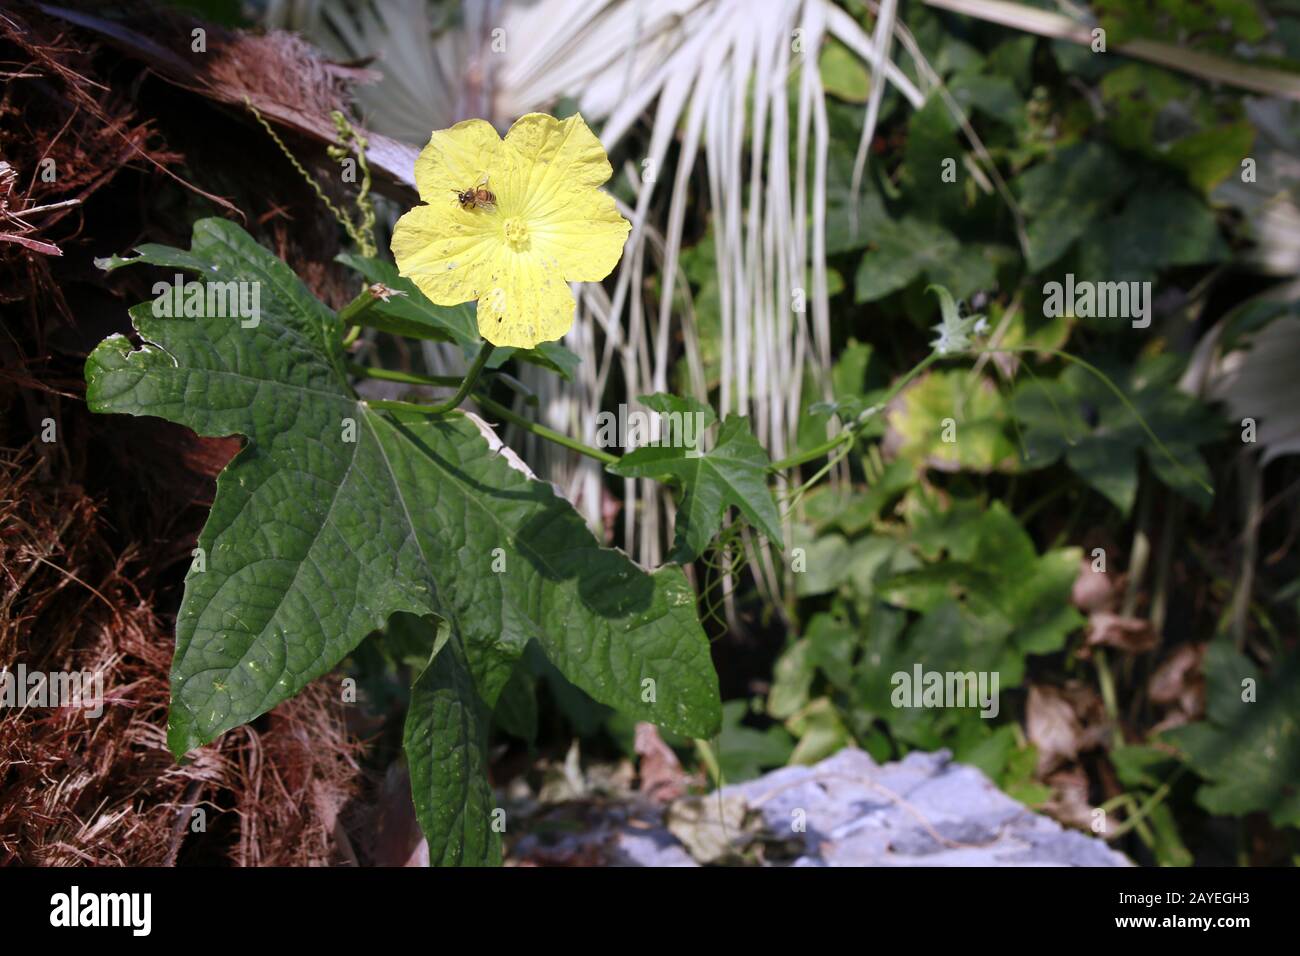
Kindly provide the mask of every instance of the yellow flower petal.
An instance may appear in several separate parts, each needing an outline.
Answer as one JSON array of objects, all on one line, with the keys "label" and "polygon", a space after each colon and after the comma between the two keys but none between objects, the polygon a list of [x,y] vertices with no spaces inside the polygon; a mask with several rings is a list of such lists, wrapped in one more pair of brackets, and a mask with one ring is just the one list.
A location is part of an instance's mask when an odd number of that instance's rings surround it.
[{"label": "yellow flower petal", "polygon": [[480,119],[463,120],[447,130],[434,131],[429,142],[419,155],[415,164],[416,185],[422,200],[438,208],[445,206],[448,200],[455,200],[454,191],[472,188],[483,174],[490,173],[494,166],[500,165],[503,151],[502,140],[490,123]]},{"label": "yellow flower petal", "polygon": [[529,349],[541,342],[558,340],[573,326],[575,301],[567,284],[558,272],[545,268],[535,256],[527,254],[504,253],[492,262],[491,279],[477,303],[477,318],[479,331],[483,338],[495,345]]},{"label": "yellow flower petal", "polygon": [[527,221],[532,249],[548,267],[557,268],[568,281],[598,281],[606,277],[618,262],[631,225],[617,212],[613,198],[596,189],[613,175],[604,148],[579,114],[562,121],[534,112],[517,120],[503,141],[512,160],[499,180],[503,194],[523,201],[509,211]]},{"label": "yellow flower petal", "polygon": [[612,196],[594,189],[573,196],[560,212],[532,224],[531,231],[538,252],[569,281],[600,281],[610,274],[620,259],[630,230],[630,223],[618,213]]},{"label": "yellow flower petal", "polygon": [[[416,182],[424,204],[409,211],[397,222],[391,247],[401,275],[409,277],[436,304],[451,305],[477,298],[480,334],[495,345],[529,348],[562,337],[573,324],[574,301],[566,281],[598,281],[610,273],[620,258],[631,225],[617,212],[613,199],[596,188],[613,173],[603,147],[579,115],[562,122],[544,114],[528,114],[515,123],[504,140],[483,120],[470,120],[434,134],[416,162]],[[495,195],[495,204],[462,208],[456,193],[483,185]]]},{"label": "yellow flower petal", "polygon": [[525,191],[530,197],[526,213],[532,217],[550,205],[556,192],[591,189],[601,185],[611,177],[612,169],[603,146],[578,113],[562,121],[543,113],[529,113],[517,120],[507,133],[504,142],[523,162],[523,167],[532,173]]},{"label": "yellow flower petal", "polygon": [[500,254],[502,242],[499,224],[473,210],[466,211],[451,197],[451,206],[437,204],[416,206],[403,215],[395,226],[392,242],[392,251],[401,275],[411,278],[430,301],[439,305],[454,305],[478,298],[487,286],[483,267],[485,262]]}]

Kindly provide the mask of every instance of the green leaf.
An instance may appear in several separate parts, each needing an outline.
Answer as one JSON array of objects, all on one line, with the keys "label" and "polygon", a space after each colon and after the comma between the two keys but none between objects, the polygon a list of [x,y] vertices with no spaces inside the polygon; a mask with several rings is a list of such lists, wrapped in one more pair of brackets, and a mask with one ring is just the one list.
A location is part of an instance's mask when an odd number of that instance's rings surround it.
[{"label": "green leaf", "polygon": [[716,414],[710,406],[695,399],[662,392],[638,396],[638,401],[652,410],[665,415],[675,414],[680,415],[696,414],[701,415],[704,426],[707,427],[716,421]]},{"label": "green leaf", "polygon": [[1138,478],[1138,454],[1144,454],[1159,479],[1202,509],[1208,508],[1212,497],[1204,488],[1212,477],[1197,447],[1218,437],[1221,425],[1207,408],[1177,387],[1178,363],[1166,357],[1145,360],[1126,372],[1103,362],[1099,370],[1110,376],[1166,449],[1154,445],[1138,417],[1107,386],[1087,370],[1073,364],[1055,380],[1038,378],[1021,382],[1010,403],[1022,430],[1028,468],[1048,466],[1063,456],[1069,467],[1127,516],[1134,502]]},{"label": "green leaf", "polygon": [[1241,118],[1241,104],[1202,96],[1197,86],[1163,68],[1129,61],[1108,73],[1099,86],[1110,129],[1117,145],[1181,169],[1189,183],[1204,195],[1239,168],[1241,160],[1251,154],[1256,132],[1251,122]]},{"label": "green leaf", "polygon": [[[861,106],[839,103],[832,99],[827,101],[830,138],[828,145],[826,172],[826,203],[824,229],[825,248],[828,257],[841,252],[863,248],[888,218],[877,181],[878,171],[874,163],[868,163],[856,192],[853,188],[853,172],[866,114]],[[879,121],[882,125],[899,99],[887,89],[882,99]]]},{"label": "green leaf", "polygon": [[663,417],[666,428],[663,438],[663,444],[679,444],[693,450],[699,447],[705,430],[717,421],[716,414],[711,406],[692,398],[673,395],[668,392],[638,396],[638,401]]},{"label": "green leaf", "polygon": [[[1153,281],[1160,270],[1174,267],[1218,262],[1228,258],[1229,250],[1220,233],[1214,213],[1205,202],[1186,190],[1165,183],[1136,191],[1118,215],[1099,219],[1092,224],[1080,246],[1079,269],[1081,276],[1096,281]],[[1114,320],[1108,319],[1095,323],[1103,327]]]},{"label": "green leaf", "polygon": [[1218,185],[1238,170],[1243,159],[1251,155],[1256,135],[1255,127],[1248,121],[1243,120],[1217,127],[1212,127],[1190,135],[1171,145],[1166,154],[1168,161],[1184,169],[1190,183],[1202,193],[1207,195]]},{"label": "green leaf", "polygon": [[1005,400],[992,382],[982,377],[973,379],[966,370],[930,372],[908,387],[899,398],[898,405],[888,415],[889,424],[899,437],[898,456],[918,465],[924,464],[941,470],[1014,471],[1017,466],[1017,449],[1011,437]]},{"label": "green leaf", "polygon": [[[571,381],[581,362],[581,358],[575,353],[559,343],[553,341],[541,343],[531,350],[517,349],[513,350],[514,357],[526,362],[555,371],[566,380]],[[500,365],[489,360],[489,367],[495,368]],[[511,350],[507,350],[508,357]]]},{"label": "green leaf", "polygon": [[906,513],[911,531],[910,544],[924,559],[933,561],[944,555],[960,561],[970,560],[979,544],[978,518],[984,512],[980,502],[962,498],[947,500],[918,487],[908,494],[901,508]]},{"label": "green leaf", "polygon": [[380,283],[398,293],[385,300],[376,301],[367,312],[366,324],[374,328],[400,335],[453,342],[465,348],[475,349],[479,340],[476,317],[476,305],[468,302],[453,306],[439,306],[432,303],[411,280],[400,275],[395,265],[387,261],[344,251],[335,257],[337,261],[357,271],[371,284]]},{"label": "green leaf", "polygon": [[1107,210],[1108,205],[1127,189],[1133,178],[1122,159],[1106,147],[1092,143],[1082,143],[1061,150],[1054,158],[1023,173],[1016,181],[1021,200],[1022,211],[1028,219],[1027,232],[1029,243],[1028,265],[1031,271],[1038,271],[1056,261],[1086,230],[1092,221]]},{"label": "green leaf", "polygon": [[863,599],[870,599],[875,595],[878,587],[892,575],[912,570],[920,563],[896,538],[886,534],[864,536],[854,541],[845,562],[844,576],[855,593]]},{"label": "green leaf", "polygon": [[[451,342],[459,345],[469,361],[476,355],[480,342],[474,302],[452,306],[434,305],[412,281],[400,275],[395,265],[383,260],[344,251],[335,257],[337,261],[361,273],[369,283],[380,283],[399,293],[386,300],[377,301],[366,314],[365,325],[402,336]],[[514,358],[547,368],[570,380],[581,360],[578,356],[557,342],[545,342],[533,349],[497,348],[489,360],[486,368],[496,369]]]},{"label": "green leaf", "polygon": [[1243,815],[1266,810],[1275,826],[1300,826],[1300,789],[1295,785],[1300,776],[1300,655],[1292,654],[1277,664],[1270,678],[1262,679],[1256,666],[1224,640],[1211,642],[1202,667],[1208,683],[1206,720],[1169,731],[1167,737],[1186,754],[1191,765],[1206,781],[1197,793],[1198,802],[1213,814]]},{"label": "green leaf", "polygon": [[[944,98],[937,92],[931,94],[921,108],[912,113],[908,121],[908,133],[901,170],[903,181],[912,211],[930,220],[944,220],[960,215],[965,205],[967,174],[961,163],[965,151],[960,140],[957,125]],[[945,167],[954,167],[955,177],[944,178]]]},{"label": "green leaf", "polygon": [[1098,0],[1093,6],[1101,23],[1111,37],[1111,42],[1117,44],[1144,38],[1167,42],[1173,38],[1189,47],[1227,53],[1238,43],[1262,39],[1267,30],[1258,5],[1252,0],[1166,0],[1156,3],[1133,3],[1128,0]]},{"label": "green leaf", "polygon": [[412,687],[410,707],[404,730],[404,748],[408,762],[417,818],[427,837],[431,865],[477,866],[497,865],[502,861],[499,833],[482,822],[490,819],[496,804],[487,776],[488,712],[476,690],[460,644],[444,623],[431,659]]},{"label": "green leaf", "polygon": [[[860,396],[868,386],[868,377],[879,371],[878,366],[882,364],[876,359],[874,347],[852,338],[838,351],[832,371],[832,380],[835,396]],[[872,381],[871,386],[884,385],[884,381]]]},{"label": "green leaf", "polygon": [[493,714],[493,722],[507,733],[532,744],[536,741],[538,729],[538,706],[536,694],[536,679],[527,666],[527,661],[522,658],[516,664],[510,678],[497,700]]},{"label": "green leaf", "polygon": [[859,534],[873,525],[884,508],[894,501],[917,481],[916,470],[910,462],[900,458],[890,461],[876,480],[865,488],[851,488],[839,489],[822,485],[806,495],[803,502],[808,516],[820,530],[836,528],[851,536]]},{"label": "green leaf", "polygon": [[855,287],[856,301],[860,303],[875,301],[904,288],[924,275],[932,283],[944,286],[957,298],[964,299],[981,290],[992,288],[996,282],[996,263],[1005,255],[1004,247],[986,243],[962,246],[951,232],[936,223],[908,215],[899,220],[884,220],[870,237],[874,248],[863,255],[856,274]]},{"label": "green leaf", "polygon": [[788,761],[796,743],[780,725],[772,725],[761,731],[741,723],[749,710],[748,700],[730,700],[723,704],[723,724],[717,747],[717,755],[724,782],[730,784],[753,779],[769,768],[783,766]]},{"label": "green leaf", "polygon": [[809,655],[809,643],[805,638],[792,643],[777,660],[773,669],[773,681],[768,697],[767,712],[776,719],[785,719],[793,715],[808,703],[811,687],[816,672]]},{"label": "green leaf", "polygon": [[[691,590],[679,567],[648,574],[620,553],[600,547],[570,503],[492,450],[487,426],[459,412],[441,416],[380,410],[356,398],[344,378],[340,323],[286,266],[230,222],[211,219],[196,222],[191,251],[147,245],[133,261],[196,271],[212,282],[259,282],[261,319],[252,329],[229,317],[157,318],[148,302],[130,310],[144,344],[137,350],[120,334],[103,341],[86,361],[87,397],[91,410],[163,417],[210,436],[243,435],[247,446],[219,476],[214,504],[198,542],[207,561],[189,573],[178,620],[168,745],[178,756],[260,715],[327,672],[396,612],[437,616],[451,628],[446,646],[464,648],[463,664],[483,705],[491,708],[530,639],[568,679],[601,702],[689,736],[712,736],[721,720],[717,682]],[[437,660],[417,701],[443,701],[450,688],[469,687],[448,661]],[[434,755],[467,746],[472,701],[462,701],[460,729],[435,722]],[[654,700],[642,699],[646,679],[655,681]],[[467,819],[466,826],[488,828],[488,819]]]},{"label": "green leaf", "polygon": [[1109,758],[1121,783],[1127,788],[1155,790],[1168,780],[1176,768],[1176,760],[1168,751],[1153,746],[1135,745],[1127,745],[1111,748]]},{"label": "green leaf", "polygon": [[856,301],[860,303],[875,301],[903,288],[929,270],[940,266],[959,252],[958,241],[943,227],[907,215],[900,221],[887,221],[872,239],[875,248],[862,256],[856,275]]},{"label": "green leaf", "polygon": [[803,549],[802,561],[795,565],[795,591],[801,598],[832,592],[843,582],[851,569],[849,562],[850,545],[846,538],[837,534],[814,536],[806,526],[799,525],[794,528],[793,540],[796,546]]},{"label": "green leaf", "polygon": [[1024,103],[1011,78],[997,75],[964,74],[955,77],[950,85],[950,91],[957,102],[964,107],[972,107],[995,119],[1012,127],[1017,127],[1024,121]]},{"label": "green leaf", "polygon": [[1007,76],[1014,82],[1016,88],[1024,92],[1029,92],[1033,84],[1033,64],[1038,38],[1032,35],[1021,35],[1003,41],[993,48],[988,57],[986,71],[992,75]]},{"label": "green leaf", "polygon": [[819,63],[819,69],[824,89],[829,93],[851,103],[867,103],[871,76],[861,58],[835,39],[829,39],[822,48]]},{"label": "green leaf", "polygon": [[852,737],[833,704],[828,698],[817,698],[787,721],[786,728],[800,739],[789,759],[791,765],[811,765],[838,752],[845,747],[853,743]]},{"label": "green leaf", "polygon": [[1030,537],[1001,502],[993,502],[973,523],[974,546],[959,559],[942,560],[916,571],[900,573],[883,584],[882,595],[892,603],[924,615],[909,633],[908,648],[914,660],[922,660],[934,670],[999,669],[1006,687],[1018,683],[1023,673],[1023,655],[1052,653],[1062,648],[1068,635],[1084,623],[1069,601],[1080,558],[1079,548],[1061,548],[1038,554]]},{"label": "green leaf", "polygon": [[818,613],[809,621],[805,640],[808,646],[808,658],[836,689],[847,692],[851,689],[854,679],[854,656],[857,645],[857,634],[846,621],[829,613]]},{"label": "green leaf", "polygon": [[939,335],[930,345],[941,355],[964,352],[972,348],[972,337],[984,333],[987,326],[987,319],[979,313],[961,316],[957,303],[948,289],[941,285],[930,285],[926,291],[935,293],[940,302],[942,322],[933,328]]},{"label": "green leaf", "polygon": [[1009,796],[1031,808],[1035,808],[1047,803],[1053,796],[1053,789],[1037,781],[1036,769],[1038,753],[1036,746],[1030,745],[1015,751],[1009,756],[1006,768],[1000,778],[999,784]]},{"label": "green leaf", "polygon": [[644,446],[626,455],[609,470],[624,477],[677,478],[684,485],[685,495],[679,507],[676,521],[674,550],[670,560],[685,564],[699,557],[721,526],[728,506],[736,506],[753,525],[779,547],[783,541],[779,515],[767,484],[768,455],[751,433],[747,419],[732,415],[723,420],[714,448],[702,454],[693,449],[666,445]]},{"label": "green leaf", "polygon": [[1009,724],[989,729],[985,723],[963,724],[964,733],[954,748],[954,758],[960,762],[975,766],[996,782],[1003,773],[1017,748],[1015,729]]}]

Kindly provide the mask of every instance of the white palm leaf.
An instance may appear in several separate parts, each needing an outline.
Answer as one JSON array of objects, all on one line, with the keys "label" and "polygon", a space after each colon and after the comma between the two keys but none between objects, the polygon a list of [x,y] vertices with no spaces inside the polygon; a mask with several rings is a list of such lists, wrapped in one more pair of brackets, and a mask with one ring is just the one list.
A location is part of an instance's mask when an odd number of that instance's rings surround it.
[{"label": "white palm leaf", "polygon": [[[612,153],[648,122],[649,140],[645,155],[622,171],[635,190],[632,233],[610,295],[591,287],[582,291],[579,320],[566,343],[584,358],[577,383],[525,371],[524,381],[537,392],[545,423],[592,438],[611,373],[617,367],[629,403],[639,394],[670,389],[677,336],[685,343],[690,391],[703,400],[706,386],[693,319],[666,290],[684,286],[678,267],[696,167],[702,162],[717,258],[721,334],[719,411],[749,415],[759,440],[779,459],[792,448],[807,373],[825,390],[832,358],[825,252],[828,120],[817,55],[830,36],[858,55],[872,72],[872,90],[853,178],[860,182],[886,78],[915,109],[938,80],[895,15],[896,0],[881,0],[874,38],[830,0],[466,0],[458,22],[439,32],[423,0],[323,0],[307,5],[320,42],[347,56],[374,55],[385,82],[360,94],[372,128],[422,145],[430,130],[476,114],[504,125],[523,112],[551,109],[562,96],[572,96]],[[670,519],[668,499],[631,482],[624,502],[627,545],[644,563],[657,564]],[[600,521],[599,466],[546,445],[533,462],[564,486],[594,524]],[[890,40],[897,37],[916,62],[920,89],[887,57]],[[668,189],[666,221],[651,222],[660,189]],[[655,303],[646,299],[647,278],[657,273],[663,293]],[[671,183],[652,174],[675,167]],[[767,586],[779,587],[768,561]],[[792,79],[798,87],[792,108],[788,91]]]},{"label": "white palm leaf", "polygon": [[[612,152],[648,116],[651,139],[630,180],[636,191],[632,234],[611,296],[607,329],[616,352],[621,353],[628,395],[669,389],[674,333],[687,331],[688,354],[699,349],[669,294],[648,311],[642,298],[647,260],[643,246],[656,235],[649,220],[657,190],[669,189],[660,277],[676,277],[695,168],[703,161],[717,258],[721,328],[719,410],[750,415],[755,432],[776,458],[788,453],[797,427],[805,375],[809,369],[824,384],[832,360],[825,252],[828,122],[816,57],[825,37],[834,36],[872,65],[885,62],[885,75],[914,107],[925,97],[881,51],[892,34],[892,10],[874,42],[843,10],[826,0],[676,0],[665,3],[610,0],[538,0],[505,9],[506,37],[528,36],[528,49],[496,70],[496,108],[507,116],[548,107],[562,92],[578,96],[578,105]],[[636,504],[645,519],[656,498],[629,491],[628,514],[640,558],[657,560],[661,521],[636,521]],[[688,384],[697,397],[705,398],[697,361],[687,363],[696,370]],[[654,174],[666,168],[674,145],[678,150],[671,184]],[[788,102],[790,77],[799,84],[795,109]],[[869,128],[878,112],[878,93],[869,109]],[[600,408],[577,410],[589,421]]]}]

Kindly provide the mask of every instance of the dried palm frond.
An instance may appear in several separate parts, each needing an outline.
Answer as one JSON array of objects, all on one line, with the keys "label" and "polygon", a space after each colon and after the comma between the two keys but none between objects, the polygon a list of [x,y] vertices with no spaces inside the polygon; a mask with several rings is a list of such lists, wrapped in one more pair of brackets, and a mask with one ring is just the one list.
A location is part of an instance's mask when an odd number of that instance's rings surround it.
[{"label": "dried palm frond", "polygon": [[[620,174],[633,189],[632,234],[611,291],[588,287],[580,298],[580,318],[566,343],[584,358],[576,383],[524,371],[547,424],[591,438],[611,380],[620,382],[623,400],[676,387],[704,400],[715,386],[720,412],[745,414],[775,459],[791,450],[809,375],[815,392],[828,389],[832,352],[826,263],[829,121],[817,58],[825,42],[836,40],[862,60],[872,80],[853,172],[854,193],[862,181],[885,85],[890,83],[914,109],[943,86],[896,15],[896,0],[880,0],[873,36],[832,0],[540,0],[465,2],[459,22],[439,21],[422,1],[320,0],[309,4],[272,3],[273,25],[307,28],[328,47],[352,57],[372,56],[386,80],[361,95],[369,127],[422,144],[430,130],[476,114],[504,126],[516,116],[573,97],[608,149],[632,155]],[[706,381],[698,332],[680,270],[685,226],[701,205],[707,207],[716,254],[720,310],[717,381]],[[661,559],[670,501],[630,481],[624,501],[625,545],[651,566]],[[565,487],[595,526],[605,518],[598,465],[549,447],[536,449],[535,465]],[[980,184],[1010,198],[956,102],[944,97],[979,156]],[[916,82],[888,58],[895,38],[914,62]],[[674,380],[684,352],[685,381]],[[766,585],[778,587],[769,561]]]}]

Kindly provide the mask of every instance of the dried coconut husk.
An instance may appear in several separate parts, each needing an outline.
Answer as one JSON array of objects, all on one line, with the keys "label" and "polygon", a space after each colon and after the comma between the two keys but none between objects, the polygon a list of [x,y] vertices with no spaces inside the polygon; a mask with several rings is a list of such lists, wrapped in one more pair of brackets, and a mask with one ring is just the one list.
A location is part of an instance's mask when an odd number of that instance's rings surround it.
[{"label": "dried coconut husk", "polygon": [[[351,297],[355,280],[331,264],[341,233],[283,155],[243,108],[161,79],[141,56],[104,44],[103,34],[16,2],[0,13],[0,71],[7,73],[0,97],[0,157],[12,172],[0,176],[0,195],[22,223],[7,218],[0,229],[56,248],[61,255],[21,242],[0,239],[0,301],[7,333],[0,341],[0,516],[0,667],[102,672],[107,702],[98,720],[71,709],[0,710],[0,864],[318,864],[359,862],[339,818],[366,818],[354,809],[374,776],[361,772],[363,749],[329,678],[264,717],[177,762],[164,745],[175,616],[197,534],[210,506],[215,476],[241,445],[238,439],[200,439],[184,428],[154,419],[90,415],[81,398],[84,353],[111,331],[131,333],[125,307],[148,296],[149,275],[103,275],[91,260],[148,241],[187,245],[191,221],[201,215],[230,214],[285,260],[333,306]],[[256,93],[271,91],[259,78],[294,76],[294,65],[269,46],[235,60]],[[58,174],[51,184],[37,175],[41,157],[54,158]],[[342,92],[332,79],[320,102],[337,103]],[[323,156],[297,154],[309,168],[322,168]],[[95,13],[102,5],[73,2],[61,5]],[[39,437],[49,423],[58,437],[48,444]],[[24,209],[57,206],[23,220]],[[296,151],[309,141],[285,138]]]},{"label": "dried coconut husk", "polygon": [[48,485],[38,479],[40,464],[30,447],[0,462],[0,662],[12,669],[20,660],[29,671],[88,671],[103,675],[103,715],[95,719],[73,708],[0,709],[0,862],[39,865],[167,865],[186,861],[289,865],[356,862],[337,822],[340,810],[358,789],[361,747],[345,728],[343,706],[323,681],[271,713],[259,727],[245,727],[194,753],[190,762],[178,765],[166,748],[167,678],[172,650],[171,626],[154,612],[155,597],[141,586],[157,576],[140,544],[115,550],[106,538],[102,505],[72,486]]}]

